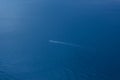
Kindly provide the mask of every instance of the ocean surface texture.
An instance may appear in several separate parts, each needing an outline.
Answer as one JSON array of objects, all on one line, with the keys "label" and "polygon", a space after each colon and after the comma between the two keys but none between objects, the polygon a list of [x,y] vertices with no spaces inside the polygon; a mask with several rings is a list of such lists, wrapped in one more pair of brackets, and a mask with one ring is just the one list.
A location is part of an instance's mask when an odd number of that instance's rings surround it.
[{"label": "ocean surface texture", "polygon": [[120,80],[120,0],[0,0],[0,80]]}]

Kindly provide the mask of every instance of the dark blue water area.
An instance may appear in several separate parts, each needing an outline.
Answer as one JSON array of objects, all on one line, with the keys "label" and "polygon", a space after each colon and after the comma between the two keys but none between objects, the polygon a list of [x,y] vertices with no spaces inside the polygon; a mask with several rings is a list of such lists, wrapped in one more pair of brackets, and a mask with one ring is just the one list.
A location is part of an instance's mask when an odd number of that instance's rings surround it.
[{"label": "dark blue water area", "polygon": [[[86,0],[79,0],[81,1],[75,0],[76,1],[70,0],[41,0],[1,0],[0,3],[0,80],[120,80],[120,61],[119,57],[120,49],[120,37],[119,39],[120,33],[120,1],[116,0],[90,0],[92,1]],[[54,43],[55,40],[59,43]],[[54,42],[50,42],[51,39]],[[74,46],[79,45],[80,47]]]}]

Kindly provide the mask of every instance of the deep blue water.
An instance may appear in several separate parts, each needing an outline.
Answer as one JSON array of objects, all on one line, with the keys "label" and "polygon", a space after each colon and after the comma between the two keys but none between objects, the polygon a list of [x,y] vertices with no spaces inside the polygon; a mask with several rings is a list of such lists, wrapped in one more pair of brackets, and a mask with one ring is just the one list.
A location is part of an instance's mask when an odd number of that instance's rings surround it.
[{"label": "deep blue water", "polygon": [[[79,0],[81,1],[75,0],[35,0],[0,0],[0,80],[120,80],[120,54],[119,56],[120,50],[120,1],[116,0]],[[55,43],[50,43],[49,40],[53,40],[75,45],[80,45],[80,47],[70,45]]]}]

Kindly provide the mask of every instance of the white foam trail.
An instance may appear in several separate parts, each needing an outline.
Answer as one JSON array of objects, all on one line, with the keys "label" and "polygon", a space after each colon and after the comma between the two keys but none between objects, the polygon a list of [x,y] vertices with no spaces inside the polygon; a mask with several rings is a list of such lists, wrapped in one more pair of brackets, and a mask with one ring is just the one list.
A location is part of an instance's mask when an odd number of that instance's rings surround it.
[{"label": "white foam trail", "polygon": [[84,49],[86,49],[90,51],[95,51],[96,53],[96,48],[91,47],[87,47],[76,44],[65,42],[53,40],[49,40],[50,43],[59,44],[68,46],[81,48]]},{"label": "white foam trail", "polygon": [[49,40],[50,43],[59,44],[71,46],[76,47],[82,47],[79,45],[70,43],[58,41],[53,40]]}]

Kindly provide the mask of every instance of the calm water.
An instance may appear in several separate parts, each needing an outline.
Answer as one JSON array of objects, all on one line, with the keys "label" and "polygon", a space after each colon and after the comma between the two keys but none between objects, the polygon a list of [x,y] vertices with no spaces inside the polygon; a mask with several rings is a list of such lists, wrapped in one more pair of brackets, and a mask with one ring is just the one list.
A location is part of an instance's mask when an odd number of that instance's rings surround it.
[{"label": "calm water", "polygon": [[76,0],[75,1],[71,0],[0,0],[0,80],[120,80],[120,61],[119,57],[120,49],[120,9],[120,1],[116,0]]}]

